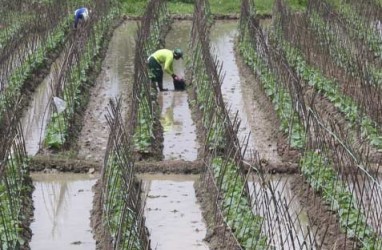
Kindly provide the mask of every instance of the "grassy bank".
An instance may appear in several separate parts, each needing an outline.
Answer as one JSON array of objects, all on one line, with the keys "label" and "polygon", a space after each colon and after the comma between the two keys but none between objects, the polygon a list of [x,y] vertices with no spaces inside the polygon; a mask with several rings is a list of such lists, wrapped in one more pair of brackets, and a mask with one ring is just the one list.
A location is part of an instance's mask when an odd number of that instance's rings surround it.
[{"label": "grassy bank", "polygon": [[[209,0],[211,10],[213,14],[239,14],[240,12],[241,0]],[[170,13],[177,14],[192,14],[194,9],[194,5],[192,0],[168,0],[168,8]],[[127,15],[138,16],[142,15],[148,1],[149,0],[121,0],[123,7],[123,12]],[[270,15],[272,11],[274,0],[255,0],[256,10],[259,15]],[[306,7],[307,0],[288,0],[288,1],[293,10],[302,10]]]}]

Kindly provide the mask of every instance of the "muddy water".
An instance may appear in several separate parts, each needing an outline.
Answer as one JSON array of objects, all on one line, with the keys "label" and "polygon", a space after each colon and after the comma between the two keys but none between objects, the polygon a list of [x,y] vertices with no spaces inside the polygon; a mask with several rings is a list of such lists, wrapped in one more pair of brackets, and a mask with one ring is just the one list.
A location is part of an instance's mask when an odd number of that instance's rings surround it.
[{"label": "muddy water", "polygon": [[[236,64],[233,47],[234,40],[237,35],[237,30],[238,22],[217,22],[213,27],[211,31],[211,41],[212,53],[217,56],[218,60],[223,63],[222,67],[222,71],[225,76],[221,88],[224,100],[227,106],[231,111],[231,118],[233,119],[236,112],[238,111],[242,125],[238,134],[240,141],[245,141],[250,134],[250,128],[248,122],[247,111],[242,96],[243,96],[241,87],[238,67]],[[253,140],[249,145],[248,152],[255,149]]]},{"label": "muddy water", "polygon": [[[270,184],[275,195],[275,199],[272,199],[272,192],[267,188],[265,190],[258,180],[251,181],[248,183],[249,189],[253,203],[253,211],[265,219],[262,229],[264,234],[268,236],[269,244],[275,247],[275,249],[315,249],[314,245],[319,243],[314,241],[314,237],[315,233],[309,225],[307,213],[303,209],[291,190],[291,182],[293,177],[287,177],[275,176],[270,180]],[[302,245],[305,241],[306,245]]]},{"label": "muddy water", "polygon": [[193,185],[197,177],[188,175],[142,175],[138,177],[143,180],[147,196],[145,209],[146,225],[150,233],[151,249],[166,250],[179,249],[188,250],[209,249],[203,240],[206,234],[206,227],[202,217],[200,207],[196,199]]},{"label": "muddy water", "polygon": [[[191,117],[191,112],[188,105],[188,96],[186,92],[172,91],[159,93],[158,100],[162,110],[161,117],[161,123],[164,129],[164,147],[163,152],[165,160],[180,159],[191,161],[196,160],[199,146],[196,140],[196,128]],[[171,30],[166,38],[166,47],[170,49],[181,48],[184,52],[185,58],[187,58],[189,53],[188,49],[191,27],[192,23],[189,21],[176,21],[173,25]],[[184,77],[185,65],[184,59],[174,60],[174,70],[177,75]],[[172,78],[166,74],[164,78],[164,87],[170,90],[174,90]]]},{"label": "muddy water", "polygon": [[30,245],[32,250],[48,250],[52,249],[59,250],[77,249],[86,250],[95,250],[95,242],[91,233],[90,220],[90,211],[92,208],[92,202],[93,196],[92,187],[96,181],[96,176],[79,174],[32,174],[35,189],[33,193],[33,200],[35,209],[34,214],[34,220],[31,225],[31,229],[33,234]]},{"label": "muddy water", "polygon": [[35,91],[32,97],[28,107],[25,111],[22,118],[21,122],[23,130],[27,154],[31,156],[35,155],[38,151],[44,138],[46,126],[51,114],[50,110],[51,106],[51,102],[53,97],[53,89],[55,88],[56,78],[59,72],[64,61],[64,57],[66,53],[66,48],[64,51],[52,65],[50,69],[48,76],[39,85]]},{"label": "muddy water", "polygon": [[277,154],[277,145],[275,141],[272,141],[273,134],[271,129],[273,125],[267,120],[267,113],[262,108],[261,104],[254,101],[253,86],[245,84],[245,80],[252,83],[255,79],[247,79],[239,74],[239,69],[236,61],[234,48],[235,39],[238,34],[238,22],[234,21],[218,21],[212,28],[210,37],[211,41],[211,48],[212,52],[222,64],[222,72],[225,76],[221,87],[224,100],[229,111],[232,120],[238,111],[238,116],[241,121],[241,125],[238,135],[240,141],[245,142],[249,136],[248,146],[245,155],[246,159],[250,158],[254,150],[258,152],[261,157],[273,162],[278,162],[279,158]]},{"label": "muddy water", "polygon": [[[143,175],[139,177],[145,182],[145,191],[147,196],[145,209],[146,225],[150,232],[151,248],[160,250],[181,249],[189,250],[208,249],[207,245],[202,241],[206,234],[206,227],[202,217],[201,209],[197,202],[194,189],[194,183],[197,177],[188,175]],[[199,146],[196,140],[196,128],[191,117],[191,112],[188,105],[188,96],[186,92],[173,91],[174,89],[171,77],[165,74],[164,79],[164,88],[171,90],[167,92],[160,92],[158,96],[158,102],[161,107],[161,123],[164,129],[164,147],[163,152],[165,160],[178,159],[192,161],[197,159],[197,151]],[[188,56],[188,45],[190,37],[191,25],[191,21],[177,21],[173,24],[172,29],[166,38],[166,48],[172,49],[177,48],[181,48],[184,52],[186,59]],[[185,62],[177,59],[174,63],[174,70],[177,75],[184,77],[185,73]]]},{"label": "muddy water", "polygon": [[110,40],[108,51],[102,66],[102,70],[96,82],[96,86],[91,90],[91,97],[84,118],[84,123],[79,140],[80,149],[79,154],[79,158],[92,159],[98,161],[102,161],[106,149],[109,131],[107,121],[105,117],[110,99],[114,99],[118,97],[122,97],[124,116],[128,111],[128,103],[131,85],[133,77],[133,67],[135,51],[135,40],[137,29],[137,23],[132,21],[127,21],[115,30],[111,42]]}]

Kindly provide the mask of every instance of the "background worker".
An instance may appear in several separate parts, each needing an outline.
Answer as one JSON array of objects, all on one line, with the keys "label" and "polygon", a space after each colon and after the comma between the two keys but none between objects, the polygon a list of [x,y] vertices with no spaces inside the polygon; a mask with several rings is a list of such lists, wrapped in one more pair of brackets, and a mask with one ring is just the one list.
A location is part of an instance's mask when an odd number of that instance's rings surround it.
[{"label": "background worker", "polygon": [[160,91],[167,91],[168,89],[163,89],[163,71],[171,75],[173,79],[181,79],[174,73],[173,68],[173,59],[178,60],[183,57],[183,53],[181,49],[178,48],[173,50],[166,49],[162,49],[158,50],[149,56],[148,60],[149,76],[153,84],[157,83]]},{"label": "background worker", "polygon": [[87,8],[83,7],[80,8],[76,10],[75,9],[74,16],[74,28],[76,29],[80,21],[87,21],[89,17],[89,12]]}]

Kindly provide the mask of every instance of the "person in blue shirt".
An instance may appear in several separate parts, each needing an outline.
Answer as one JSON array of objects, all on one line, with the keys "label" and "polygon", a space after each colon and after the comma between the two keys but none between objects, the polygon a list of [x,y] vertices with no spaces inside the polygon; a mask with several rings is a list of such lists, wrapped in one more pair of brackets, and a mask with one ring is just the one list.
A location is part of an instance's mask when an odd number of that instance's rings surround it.
[{"label": "person in blue shirt", "polygon": [[83,21],[87,21],[89,17],[89,12],[87,8],[83,7],[80,8],[76,10],[75,9],[74,16],[75,20],[74,24],[74,28],[76,29],[78,25],[78,24],[81,20]]}]

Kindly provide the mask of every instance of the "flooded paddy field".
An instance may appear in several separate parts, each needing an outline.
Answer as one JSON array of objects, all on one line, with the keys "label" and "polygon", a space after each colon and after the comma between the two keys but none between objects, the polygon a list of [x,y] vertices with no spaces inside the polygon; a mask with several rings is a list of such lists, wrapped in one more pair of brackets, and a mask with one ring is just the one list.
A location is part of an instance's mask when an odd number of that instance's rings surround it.
[{"label": "flooded paddy field", "polygon": [[[378,250],[381,236],[381,182],[378,172],[380,164],[379,124],[370,120],[361,103],[342,97],[330,81],[315,82],[322,74],[309,66],[288,41],[278,41],[291,37],[274,36],[273,24],[295,19],[267,20],[259,22],[251,17],[244,22],[236,17],[206,20],[204,8],[196,8],[193,18],[160,19],[155,14],[143,20],[125,17],[106,29],[107,39],[87,36],[104,28],[101,21],[94,30],[85,25],[76,43],[63,45],[45,78],[28,97],[29,105],[23,109],[20,124],[6,131],[10,140],[4,140],[4,165],[2,193],[0,207],[10,220],[2,222],[0,226],[15,225],[21,210],[3,209],[11,198],[25,195],[22,185],[29,185],[32,215],[24,219],[22,227],[26,232],[24,249],[191,249],[365,249],[374,244]],[[186,91],[175,91],[172,77],[164,73],[164,86],[168,91],[153,91],[147,72],[147,56],[158,48],[182,49],[184,59],[174,61],[174,73],[186,80]],[[72,112],[64,134],[56,133],[57,145],[49,146],[45,139],[49,123],[61,117],[55,104],[68,94],[60,84],[65,77],[81,85],[72,87],[73,93],[87,93],[75,97],[71,107],[63,109],[65,114]],[[373,169],[363,168],[369,163],[362,150],[373,151]],[[81,59],[80,51],[95,48],[101,51],[95,58],[88,55],[99,53],[93,50]],[[66,74],[80,59],[79,70],[70,77]],[[359,120],[342,113],[349,110],[363,116]],[[162,38],[152,44],[140,37],[150,38],[151,34]],[[2,122],[12,121],[13,117],[3,111]],[[16,68],[21,62],[10,58],[8,64]],[[57,147],[62,137],[69,141]],[[49,129],[62,132],[60,125]],[[12,239],[12,233],[7,231],[7,239]],[[241,15],[245,16],[247,8],[243,7]],[[312,48],[312,54],[323,52]],[[151,8],[147,11],[158,11],[162,9]],[[287,30],[293,34],[293,25]],[[11,206],[24,204],[10,202]],[[161,1],[152,0],[153,6]],[[304,18],[306,13],[294,19]],[[290,14],[279,10],[281,15]]]}]

